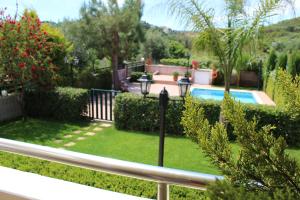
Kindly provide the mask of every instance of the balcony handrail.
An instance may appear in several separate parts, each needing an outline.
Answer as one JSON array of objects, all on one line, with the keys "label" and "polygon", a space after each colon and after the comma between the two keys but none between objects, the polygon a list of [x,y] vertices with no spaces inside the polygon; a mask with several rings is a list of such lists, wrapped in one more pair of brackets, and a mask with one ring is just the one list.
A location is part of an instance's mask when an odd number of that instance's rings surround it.
[{"label": "balcony handrail", "polygon": [[24,155],[41,159],[60,163],[78,167],[90,169],[128,177],[168,184],[200,189],[205,189],[208,184],[214,182],[218,179],[223,179],[223,177],[219,176],[187,171],[162,167],[155,166],[144,164],[114,159],[80,153],[33,144],[5,139],[0,138],[0,151],[2,151]]}]

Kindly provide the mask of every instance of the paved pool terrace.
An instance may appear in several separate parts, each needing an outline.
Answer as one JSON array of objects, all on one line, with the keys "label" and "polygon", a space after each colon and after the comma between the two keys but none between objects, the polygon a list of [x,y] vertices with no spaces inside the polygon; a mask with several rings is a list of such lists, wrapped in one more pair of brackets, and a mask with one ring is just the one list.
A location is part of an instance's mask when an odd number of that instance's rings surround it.
[{"label": "paved pool terrace", "polygon": [[[173,84],[153,83],[155,84],[151,84],[151,86],[150,93],[157,94],[159,94],[161,90],[165,87],[167,91],[168,91],[170,96],[179,96],[179,90],[177,85]],[[267,96],[265,92],[261,91],[253,90],[245,90],[235,89],[231,89],[231,91],[246,92],[251,92],[253,95],[258,104],[275,106],[276,104]],[[210,85],[206,85],[192,84],[191,89],[196,88],[209,89],[224,90],[224,88]],[[129,86],[129,91],[135,93],[139,93],[140,95],[140,84],[138,83],[131,83]]]}]

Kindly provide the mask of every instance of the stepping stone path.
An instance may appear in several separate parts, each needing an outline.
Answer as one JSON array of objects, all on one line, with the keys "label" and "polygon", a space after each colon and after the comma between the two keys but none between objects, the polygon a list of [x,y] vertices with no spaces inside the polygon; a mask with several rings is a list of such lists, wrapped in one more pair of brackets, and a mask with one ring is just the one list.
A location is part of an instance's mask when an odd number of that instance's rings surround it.
[{"label": "stepping stone path", "polygon": [[72,133],[77,134],[79,134],[83,132],[79,130],[78,130],[77,130]]},{"label": "stepping stone path", "polygon": [[111,127],[112,125],[107,123],[103,123],[99,126],[104,127]]},{"label": "stepping stone path", "polygon": [[83,135],[89,136],[93,136],[97,134],[93,132],[88,132],[85,134]]},{"label": "stepping stone path", "polygon": [[67,147],[70,147],[75,145],[77,143],[71,142],[68,143],[63,146]]},{"label": "stepping stone path", "polygon": [[54,141],[57,145],[58,144],[62,143],[62,140],[56,140]]},{"label": "stepping stone path", "polygon": [[85,137],[79,137],[75,140],[80,141],[85,140],[87,138]]},{"label": "stepping stone path", "polygon": [[92,130],[94,131],[102,131],[103,129],[99,127],[97,127]]},{"label": "stepping stone path", "polygon": [[74,136],[70,135],[65,135],[64,138],[72,138]]}]

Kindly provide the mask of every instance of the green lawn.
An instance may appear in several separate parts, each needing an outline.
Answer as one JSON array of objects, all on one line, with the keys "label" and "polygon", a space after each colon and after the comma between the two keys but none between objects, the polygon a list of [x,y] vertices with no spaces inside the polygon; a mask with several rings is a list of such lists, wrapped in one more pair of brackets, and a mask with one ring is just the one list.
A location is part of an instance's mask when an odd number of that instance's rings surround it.
[{"label": "green lawn", "polygon": [[[29,119],[27,122],[17,121],[9,123],[0,124],[0,137],[32,143],[68,149],[74,151],[101,156],[142,163],[156,165],[158,154],[158,145],[159,139],[158,134],[137,132],[121,131],[117,130],[113,127],[103,128],[100,123],[76,122],[78,123],[66,123],[54,121],[33,119]],[[212,166],[208,160],[201,151],[198,145],[193,142],[188,138],[180,136],[167,136],[165,142],[165,166],[167,167],[220,175],[220,171],[216,167]],[[300,149],[290,149],[286,151],[300,161]],[[84,136],[86,132],[95,132],[96,136]],[[77,143],[73,146],[69,147],[64,147],[65,144],[70,142]],[[238,152],[239,148],[237,144],[232,144],[234,151]],[[77,141],[76,139],[83,136],[86,137],[84,141]],[[81,130],[81,134],[71,134],[75,131]],[[101,127],[101,131],[94,131],[96,127]],[[70,134],[74,137],[66,138],[63,137]],[[56,143],[57,140],[62,142]]]},{"label": "green lawn", "polygon": [[[90,123],[86,122],[76,123],[68,123],[45,120],[30,119],[26,122],[18,121],[0,124],[0,137],[32,143],[67,149],[80,152],[109,157],[125,160],[138,162],[156,165],[157,159],[158,136],[155,134],[137,133],[117,130],[113,127],[105,128],[102,123]],[[157,185],[151,182],[94,171],[60,164],[3,152],[0,152],[0,166],[3,166],[65,180],[113,191],[154,199],[156,197]],[[221,174],[218,170],[210,164],[201,152],[197,144],[191,142],[188,138],[180,137],[167,136],[165,146],[165,166],[169,167],[214,174]],[[197,199],[204,194],[202,191],[174,186],[170,186],[170,191],[171,199]],[[300,149],[289,149],[288,153],[300,161]],[[232,144],[234,152],[239,152],[239,145]],[[69,148],[64,146],[71,142],[77,143]],[[89,132],[93,132],[97,135],[91,136],[84,136]],[[76,140],[80,137],[86,137],[86,139],[81,141]],[[72,134],[71,139],[64,136]],[[74,134],[78,129],[80,133]]]},{"label": "green lawn", "polygon": [[[153,134],[136,132],[119,131],[114,128],[107,128],[100,133],[93,137],[91,137],[86,140],[80,142],[76,145],[70,148],[70,150],[97,155],[131,161],[154,165],[157,165],[158,151],[159,138],[157,134]],[[209,163],[208,159],[204,157],[204,156],[197,144],[193,143],[190,139],[183,137],[167,136],[165,142],[165,158],[164,162],[166,167],[182,169],[214,174],[219,174],[219,171]]]},{"label": "green lawn", "polygon": [[[63,123],[54,121],[30,119],[26,122],[18,121],[0,125],[0,137],[21,141],[55,147],[63,147],[63,145],[69,142],[74,141],[77,145],[70,147],[64,147],[64,148],[75,151],[85,153],[131,161],[154,165],[157,165],[158,151],[158,145],[159,139],[158,134],[132,132],[116,130],[114,127],[104,128],[100,131],[93,131],[94,128],[99,126],[101,124],[95,123]],[[165,143],[165,166],[168,167],[214,174],[221,174],[218,170],[210,164],[207,158],[205,158],[197,144],[193,143],[190,139],[183,137],[167,136]],[[95,136],[85,137],[88,139],[81,141],[77,141],[76,138],[83,136],[87,132],[96,132]],[[82,133],[77,135],[73,134],[73,138],[65,138],[63,137],[77,130],[83,131]],[[64,141],[58,144],[57,145],[56,140],[61,140]]]}]

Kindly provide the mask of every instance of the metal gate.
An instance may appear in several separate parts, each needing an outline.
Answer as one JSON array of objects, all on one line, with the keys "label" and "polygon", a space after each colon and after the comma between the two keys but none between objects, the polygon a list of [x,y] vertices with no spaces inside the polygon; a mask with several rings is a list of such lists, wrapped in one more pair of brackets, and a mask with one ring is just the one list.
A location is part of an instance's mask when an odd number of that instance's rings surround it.
[{"label": "metal gate", "polygon": [[109,90],[95,89],[91,89],[90,92],[90,98],[88,108],[88,116],[93,119],[97,119],[101,120],[112,121],[114,120],[113,110],[115,97],[121,91]]}]

